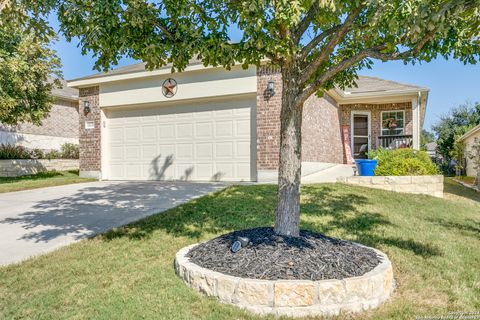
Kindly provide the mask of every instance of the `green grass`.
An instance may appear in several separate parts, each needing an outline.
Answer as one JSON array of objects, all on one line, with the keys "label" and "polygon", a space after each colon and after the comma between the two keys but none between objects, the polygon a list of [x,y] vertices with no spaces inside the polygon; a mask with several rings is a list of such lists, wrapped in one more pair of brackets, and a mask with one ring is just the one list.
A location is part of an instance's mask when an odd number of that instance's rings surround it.
[{"label": "green grass", "polygon": [[476,181],[476,179],[475,177],[467,176],[458,176],[454,178],[456,179],[471,185],[474,185]]},{"label": "green grass", "polygon": [[[273,224],[275,207],[276,187],[272,185],[236,186],[208,195],[144,220],[16,265],[0,268],[0,319],[260,319],[231,306],[221,304],[213,299],[201,296],[185,286],[174,274],[173,262],[175,253],[183,247],[233,230]],[[308,185],[302,188],[302,228],[325,233],[331,236],[353,240],[379,249],[387,253],[393,263],[397,286],[392,299],[378,309],[356,317],[355,319],[413,319],[417,316],[444,314],[450,311],[480,311],[480,195],[470,191],[450,180],[446,180],[447,199],[439,199],[426,196],[400,194],[337,184]],[[341,315],[338,319],[347,319],[351,316]]]},{"label": "green grass", "polygon": [[84,182],[93,181],[95,180],[93,179],[80,178],[78,170],[71,170],[69,171],[54,171],[42,172],[37,174],[18,177],[0,177],[0,193],[16,191],[62,185]]}]

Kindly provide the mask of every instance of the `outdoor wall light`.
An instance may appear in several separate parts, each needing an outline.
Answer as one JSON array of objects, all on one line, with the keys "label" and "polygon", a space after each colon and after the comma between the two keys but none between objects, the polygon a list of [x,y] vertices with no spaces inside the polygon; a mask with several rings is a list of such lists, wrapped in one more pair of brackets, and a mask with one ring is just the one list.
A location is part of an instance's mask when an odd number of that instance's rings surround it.
[{"label": "outdoor wall light", "polygon": [[84,106],[84,113],[87,114],[91,111],[90,107],[90,103],[89,101],[85,101],[83,102]]},{"label": "outdoor wall light", "polygon": [[275,82],[273,80],[269,80],[267,84],[266,95],[270,98],[274,96],[275,94]]}]

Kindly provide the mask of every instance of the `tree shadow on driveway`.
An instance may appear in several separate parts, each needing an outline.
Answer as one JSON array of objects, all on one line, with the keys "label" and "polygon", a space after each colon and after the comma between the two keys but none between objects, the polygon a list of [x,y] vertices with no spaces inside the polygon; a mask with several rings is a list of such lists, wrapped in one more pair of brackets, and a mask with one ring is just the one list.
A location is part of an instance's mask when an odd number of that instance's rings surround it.
[{"label": "tree shadow on driveway", "polygon": [[[94,235],[114,227],[124,225],[131,222],[173,207],[205,194],[226,187],[222,184],[174,182],[137,182],[107,183],[98,182],[93,186],[83,187],[70,194],[60,197],[51,197],[45,200],[36,201],[29,209],[0,220],[0,228],[13,225],[22,226],[24,233],[19,235],[15,238],[37,242],[48,242],[55,239],[66,236],[74,240]],[[64,189],[59,188],[59,193]],[[24,193],[27,198],[28,193]]]}]

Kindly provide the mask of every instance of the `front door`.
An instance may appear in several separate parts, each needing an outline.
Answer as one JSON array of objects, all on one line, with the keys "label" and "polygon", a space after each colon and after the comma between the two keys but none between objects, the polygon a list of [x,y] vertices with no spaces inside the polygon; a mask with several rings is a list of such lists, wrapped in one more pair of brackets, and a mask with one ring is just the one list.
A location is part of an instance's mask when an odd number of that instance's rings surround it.
[{"label": "front door", "polygon": [[371,126],[370,112],[353,112],[351,121],[352,131],[352,147],[353,155],[354,159],[363,159],[367,158],[367,154],[370,150],[371,146],[370,136]]}]

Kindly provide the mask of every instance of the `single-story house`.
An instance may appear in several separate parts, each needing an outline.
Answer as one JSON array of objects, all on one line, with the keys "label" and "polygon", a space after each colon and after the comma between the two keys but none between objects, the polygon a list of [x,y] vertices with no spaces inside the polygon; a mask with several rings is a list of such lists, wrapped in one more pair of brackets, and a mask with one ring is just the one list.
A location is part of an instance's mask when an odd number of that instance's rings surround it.
[{"label": "single-story house", "polygon": [[59,149],[65,143],[71,143],[78,144],[79,130],[78,125],[79,121],[78,112],[78,90],[73,88],[68,87],[66,81],[62,80],[62,89],[54,88],[51,93],[55,100],[52,106],[50,114],[42,122],[39,126],[29,123],[21,123],[15,126],[0,124],[0,144],[20,145],[30,149],[38,148],[44,150]]},{"label": "single-story house", "polygon": [[466,168],[465,166],[467,176],[476,177],[477,175],[477,171],[474,167],[473,159],[472,161],[468,156],[471,151],[472,151],[472,147],[475,143],[480,142],[480,125],[478,125],[473,128],[460,137],[459,140],[464,142],[465,144],[465,158]]},{"label": "single-story house", "polygon": [[[79,89],[80,105],[80,175],[112,180],[142,180],[155,179],[249,181],[264,181],[273,179],[277,174],[279,154],[279,119],[282,92],[281,75],[278,69],[269,65],[251,66],[246,69],[236,65],[229,71],[220,67],[205,66],[199,61],[192,61],[183,72],[171,74],[171,65],[148,72],[143,63],[136,64],[69,81],[69,87]],[[380,147],[395,148],[410,146],[419,150],[421,128],[423,124],[428,94],[427,88],[370,77],[360,77],[357,82],[358,87],[332,90],[322,98],[312,95],[304,105],[302,130],[303,172],[308,173],[326,163],[350,163],[351,159],[363,157],[368,150]]]}]

